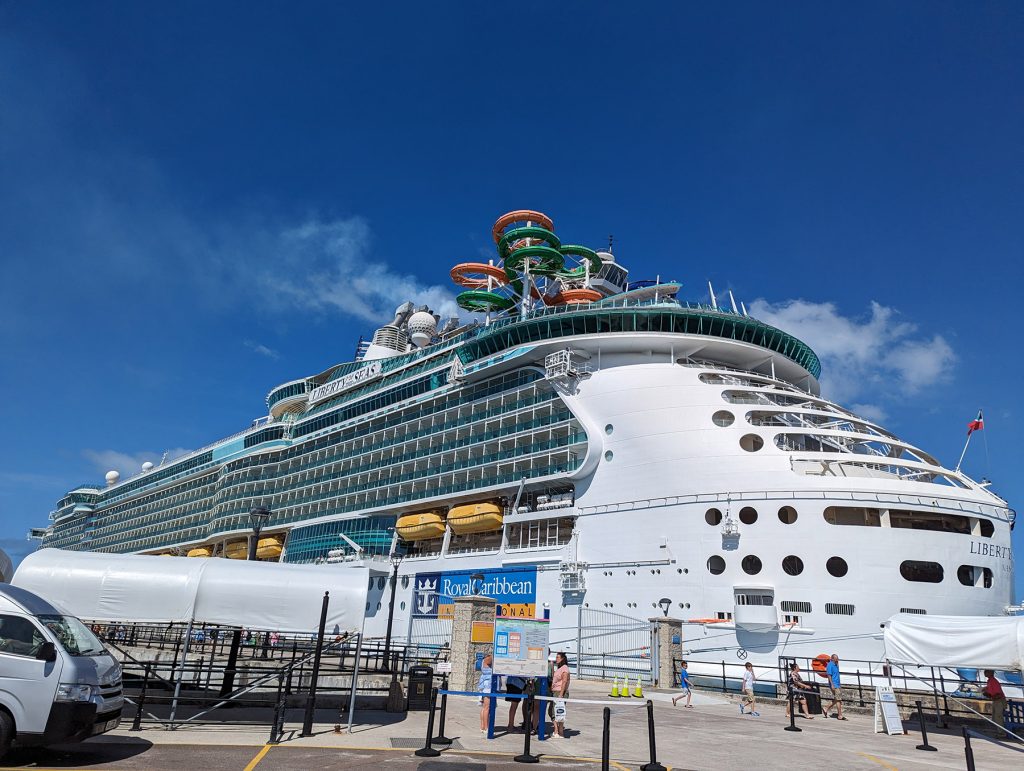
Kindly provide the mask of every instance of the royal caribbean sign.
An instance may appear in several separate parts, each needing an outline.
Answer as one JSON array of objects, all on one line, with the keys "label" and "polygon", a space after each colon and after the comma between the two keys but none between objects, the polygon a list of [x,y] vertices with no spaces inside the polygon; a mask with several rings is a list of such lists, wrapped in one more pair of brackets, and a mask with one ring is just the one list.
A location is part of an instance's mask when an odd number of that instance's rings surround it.
[{"label": "royal caribbean sign", "polygon": [[312,405],[337,395],[380,376],[382,372],[382,365],[380,361],[375,361],[338,379],[329,382],[312,390],[309,395],[309,403]]},{"label": "royal caribbean sign", "polygon": [[[413,598],[413,617],[418,618],[452,618],[455,598],[476,594],[492,598],[497,601],[496,613],[498,617],[523,618],[532,618],[536,616],[537,566],[521,566],[523,567],[456,571],[436,573],[420,573],[415,575]],[[472,575],[483,575],[483,580],[473,580]]]}]

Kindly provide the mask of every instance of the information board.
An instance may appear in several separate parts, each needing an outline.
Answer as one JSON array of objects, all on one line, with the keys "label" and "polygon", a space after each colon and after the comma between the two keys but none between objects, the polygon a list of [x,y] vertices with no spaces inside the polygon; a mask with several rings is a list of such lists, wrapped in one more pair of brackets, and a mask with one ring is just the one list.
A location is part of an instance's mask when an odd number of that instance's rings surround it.
[{"label": "information board", "polygon": [[[891,686],[877,686],[875,702],[875,722],[874,729],[875,733],[883,731],[890,735],[900,735],[905,734],[896,696]],[[884,730],[882,724],[884,720]]]},{"label": "information board", "polygon": [[549,623],[547,620],[502,618],[495,618],[494,634],[493,669],[495,674],[531,677],[546,677],[548,673]]}]

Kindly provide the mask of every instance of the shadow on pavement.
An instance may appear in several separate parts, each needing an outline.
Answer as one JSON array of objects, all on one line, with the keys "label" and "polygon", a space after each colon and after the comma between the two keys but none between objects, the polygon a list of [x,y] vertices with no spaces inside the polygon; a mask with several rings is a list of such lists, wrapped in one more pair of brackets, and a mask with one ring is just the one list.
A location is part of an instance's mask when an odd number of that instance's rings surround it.
[{"label": "shadow on pavement", "polygon": [[152,742],[143,739],[129,738],[115,743],[99,742],[93,743],[89,742],[67,745],[56,745],[45,748],[14,748],[0,761],[0,767],[9,768],[39,767],[56,768],[87,768],[130,759],[140,755],[154,746]]}]

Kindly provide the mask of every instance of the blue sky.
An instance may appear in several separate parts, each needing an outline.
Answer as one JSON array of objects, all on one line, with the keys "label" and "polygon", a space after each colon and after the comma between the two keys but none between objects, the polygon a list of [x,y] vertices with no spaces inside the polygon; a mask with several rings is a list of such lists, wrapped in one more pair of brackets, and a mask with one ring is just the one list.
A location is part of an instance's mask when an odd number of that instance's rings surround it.
[{"label": "blue sky", "polygon": [[266,412],[263,398],[271,386],[351,358],[356,342],[407,297],[447,308],[450,264],[488,254],[490,224],[506,209],[535,207],[553,216],[562,239],[600,246],[614,233],[616,253],[635,278],[675,278],[689,299],[706,298],[706,280],[813,344],[825,362],[825,391],[954,465],[970,418],[984,406],[987,424],[964,464],[1021,510],[1021,299],[1024,197],[1023,4],[1005,3],[516,3],[515,10],[465,2],[369,7],[332,3],[0,3],[0,396],[6,406],[0,458],[0,545],[18,556],[28,527],[43,524],[54,502],[72,485],[209,443]]}]

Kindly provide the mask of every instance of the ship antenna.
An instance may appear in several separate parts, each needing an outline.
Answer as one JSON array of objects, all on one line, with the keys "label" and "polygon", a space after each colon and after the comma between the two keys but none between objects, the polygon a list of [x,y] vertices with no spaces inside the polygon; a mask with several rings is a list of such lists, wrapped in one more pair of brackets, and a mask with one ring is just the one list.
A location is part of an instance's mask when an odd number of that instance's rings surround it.
[{"label": "ship antenna", "polygon": [[614,238],[613,234],[609,234],[608,239],[608,248],[607,250],[609,254],[613,254],[613,242]]}]

